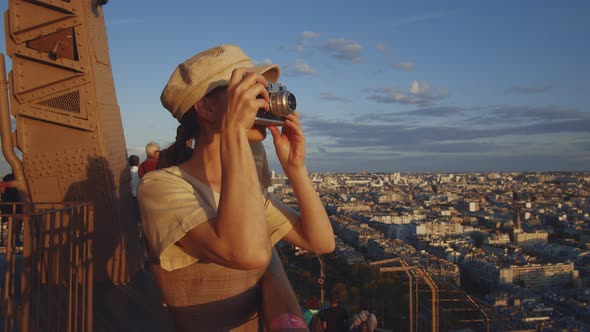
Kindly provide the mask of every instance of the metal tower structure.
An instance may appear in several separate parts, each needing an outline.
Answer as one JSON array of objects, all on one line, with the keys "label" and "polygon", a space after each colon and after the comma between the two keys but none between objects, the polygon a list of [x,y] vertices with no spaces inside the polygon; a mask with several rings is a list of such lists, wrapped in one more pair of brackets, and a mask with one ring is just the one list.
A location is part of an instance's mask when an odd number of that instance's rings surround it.
[{"label": "metal tower structure", "polygon": [[460,328],[471,328],[480,331],[490,331],[490,320],[485,310],[466,293],[449,283],[432,278],[423,267],[409,263],[402,257],[369,263],[373,266],[378,266],[381,273],[398,273],[407,278],[409,305],[408,312],[409,320],[409,332],[415,332],[430,331],[435,332]]}]

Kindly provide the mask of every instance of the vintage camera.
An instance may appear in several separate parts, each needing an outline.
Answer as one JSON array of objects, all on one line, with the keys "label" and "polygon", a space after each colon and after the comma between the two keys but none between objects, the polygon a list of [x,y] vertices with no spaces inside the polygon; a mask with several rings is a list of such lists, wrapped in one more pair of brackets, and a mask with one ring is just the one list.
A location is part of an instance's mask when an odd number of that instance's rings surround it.
[{"label": "vintage camera", "polygon": [[270,98],[270,111],[268,112],[262,109],[258,111],[256,118],[255,124],[267,126],[279,126],[283,125],[285,116],[294,112],[296,108],[296,97],[281,83],[268,82],[268,86],[267,90]]}]

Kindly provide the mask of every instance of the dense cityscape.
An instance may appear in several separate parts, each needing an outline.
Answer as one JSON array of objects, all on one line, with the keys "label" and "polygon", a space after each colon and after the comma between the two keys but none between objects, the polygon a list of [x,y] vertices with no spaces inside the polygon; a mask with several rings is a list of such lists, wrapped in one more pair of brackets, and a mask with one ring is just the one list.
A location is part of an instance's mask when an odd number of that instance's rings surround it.
[{"label": "dense cityscape", "polygon": [[[337,239],[335,254],[350,266],[400,258],[411,265],[417,266],[436,282],[441,298],[444,285],[459,289],[464,293],[462,298],[473,301],[475,306],[485,311],[486,319],[511,323],[510,329],[552,329],[585,330],[590,322],[589,257],[590,226],[590,173],[482,173],[446,174],[424,173],[417,174],[401,173],[382,174],[362,172],[354,174],[324,173],[313,175],[313,181],[330,215]],[[272,191],[286,202],[294,202],[294,197],[285,177],[273,174]],[[495,330],[507,328],[488,321],[488,329]]]},{"label": "dense cityscape", "polygon": [[[298,2],[294,10],[242,1],[145,2],[96,0],[2,0],[4,44],[0,45],[0,139],[2,143],[0,199],[0,331],[160,332],[175,331],[266,331],[355,332],[590,331],[590,134],[588,42],[590,1],[418,2]],[[242,126],[265,111],[272,115],[267,141],[250,144],[260,179],[255,178]],[[257,181],[293,209],[303,208],[301,222],[293,227],[295,215],[271,198],[262,203]],[[268,165],[292,172],[297,199],[286,175],[273,173],[268,182]],[[310,174],[319,201],[302,169],[304,165],[321,173]],[[249,132],[248,141],[265,131],[258,125]],[[180,167],[144,175],[154,170],[183,163]]]}]

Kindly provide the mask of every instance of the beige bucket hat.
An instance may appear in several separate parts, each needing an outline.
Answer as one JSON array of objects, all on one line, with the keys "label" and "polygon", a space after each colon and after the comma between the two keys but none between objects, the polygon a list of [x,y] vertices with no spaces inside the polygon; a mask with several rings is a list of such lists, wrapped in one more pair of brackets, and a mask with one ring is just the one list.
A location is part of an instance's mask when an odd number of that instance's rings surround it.
[{"label": "beige bucket hat", "polygon": [[163,90],[160,98],[164,107],[179,121],[183,116],[195,103],[217,87],[227,86],[233,70],[237,68],[250,68],[254,72],[263,75],[269,82],[277,82],[280,75],[280,67],[275,64],[260,66],[254,66],[251,60],[239,46],[225,44],[209,49],[195,55],[177,66]]}]

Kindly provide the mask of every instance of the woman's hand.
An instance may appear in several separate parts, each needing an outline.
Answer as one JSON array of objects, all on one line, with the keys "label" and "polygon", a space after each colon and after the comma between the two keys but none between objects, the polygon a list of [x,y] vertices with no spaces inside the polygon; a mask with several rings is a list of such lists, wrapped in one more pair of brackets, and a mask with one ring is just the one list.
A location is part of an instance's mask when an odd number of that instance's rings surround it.
[{"label": "woman's hand", "polygon": [[267,89],[268,84],[265,78],[261,75],[252,72],[247,68],[238,68],[233,71],[227,90],[227,107],[223,122],[221,127],[242,130],[246,132],[250,130],[254,124],[256,114],[260,109],[269,110],[269,95]]},{"label": "woman's hand", "polygon": [[305,152],[305,140],[300,121],[298,112],[296,111],[291,114],[287,115],[281,130],[275,126],[269,126],[268,128],[273,136],[273,140],[277,156],[285,173],[288,175],[290,170],[304,166]]},{"label": "woman's hand", "polygon": [[316,191],[304,163],[305,153],[305,140],[300,121],[298,111],[285,117],[287,118],[281,130],[276,127],[269,127],[273,137],[276,153],[282,167],[290,182],[297,201],[300,213],[300,221],[295,224],[292,230],[282,238],[292,244],[319,254],[328,253],[334,250],[335,244],[333,230],[325,208]]}]

